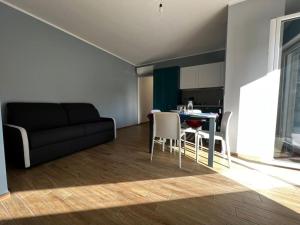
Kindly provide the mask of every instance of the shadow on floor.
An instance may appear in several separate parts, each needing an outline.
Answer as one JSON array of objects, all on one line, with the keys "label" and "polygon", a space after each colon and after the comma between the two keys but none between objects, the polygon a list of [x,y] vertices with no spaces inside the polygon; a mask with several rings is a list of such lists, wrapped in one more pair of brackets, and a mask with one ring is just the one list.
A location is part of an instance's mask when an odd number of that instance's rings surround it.
[{"label": "shadow on floor", "polygon": [[[153,224],[200,225],[229,225],[253,225],[266,224],[270,225],[274,224],[295,225],[299,224],[300,219],[300,215],[294,211],[284,206],[253,191],[248,191],[208,196],[166,201],[162,202],[149,203],[134,205],[103,208],[102,202],[97,205],[86,205],[86,201],[82,200],[72,206],[78,210],[75,212],[61,213],[4,220],[0,220],[0,224],[29,225],[51,224],[60,225],[78,225],[83,224],[108,225],[112,224],[116,225],[125,224],[135,225],[146,224]],[[62,210],[70,210],[71,202],[64,198]],[[53,206],[51,202],[46,206],[42,206],[53,210]],[[90,207],[98,208],[99,209],[83,210]],[[61,208],[56,208],[57,213]]]}]

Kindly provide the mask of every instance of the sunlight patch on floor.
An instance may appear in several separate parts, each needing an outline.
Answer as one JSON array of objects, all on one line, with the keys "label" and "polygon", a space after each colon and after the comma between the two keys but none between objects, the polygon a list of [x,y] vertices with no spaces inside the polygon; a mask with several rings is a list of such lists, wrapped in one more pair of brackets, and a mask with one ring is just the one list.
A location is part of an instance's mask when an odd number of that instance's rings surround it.
[{"label": "sunlight patch on floor", "polygon": [[[214,166],[213,170],[251,189],[256,190],[268,189],[286,187],[290,187],[294,185],[300,185],[300,172],[298,171],[291,170],[256,164],[252,164],[238,158],[232,157],[232,163],[231,168],[228,168],[228,162],[227,158],[220,153],[216,152],[214,156]],[[207,166],[208,154],[208,148],[203,148],[205,149],[200,151],[199,164]],[[186,157],[192,160],[195,160],[195,151],[193,147],[188,144],[185,158]]]},{"label": "sunlight patch on floor", "polygon": [[[253,163],[249,163],[243,160],[233,157],[232,158],[232,163],[231,168],[228,168],[228,162],[226,158],[219,153],[217,151],[214,156],[214,166],[213,170],[222,175],[262,195],[296,212],[300,212],[300,206],[297,204],[291,206],[291,204],[286,204],[282,200],[282,195],[277,194],[280,192],[284,192],[286,190],[287,193],[293,190],[300,193],[296,185],[300,185],[300,172],[298,171],[280,168],[278,168],[271,166],[265,166]],[[202,165],[207,166],[208,150],[209,149],[205,148],[200,152],[200,159],[199,163]],[[189,145],[186,152],[186,157],[190,158],[191,160],[195,160],[195,151],[193,147]]]},{"label": "sunlight patch on floor", "polygon": [[[211,174],[190,176],[139,181],[92,185],[72,187],[66,187],[50,189],[19,191],[11,193],[11,198],[6,201],[2,202],[2,206],[10,208],[15,206],[10,205],[10,201],[15,199],[20,200],[20,204],[30,210],[31,204],[35,205],[35,210],[39,205],[39,211],[34,213],[35,216],[49,215],[49,210],[54,214],[59,214],[84,211],[137,205],[141,204],[158,203],[179,200],[198,198],[213,198],[217,195],[223,195],[249,191],[250,190],[239,185],[233,185],[228,182],[228,188],[224,188],[224,184],[220,187],[216,184],[212,190],[211,183],[213,180],[222,179],[222,176],[215,174]],[[22,218],[25,216],[22,211],[15,215],[10,215],[14,218]],[[97,195],[97,201],[92,205],[87,204],[90,199],[94,199]],[[10,216],[1,215],[2,220],[11,218]],[[68,207],[69,204],[73,207]],[[225,178],[224,182],[226,186]],[[25,204],[29,202],[30,204]]]}]

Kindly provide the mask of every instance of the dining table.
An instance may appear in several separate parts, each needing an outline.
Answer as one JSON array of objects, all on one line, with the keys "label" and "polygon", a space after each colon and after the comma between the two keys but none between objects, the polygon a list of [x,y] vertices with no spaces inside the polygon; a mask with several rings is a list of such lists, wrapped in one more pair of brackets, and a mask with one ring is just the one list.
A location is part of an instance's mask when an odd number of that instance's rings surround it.
[{"label": "dining table", "polygon": [[[204,119],[209,120],[209,139],[208,158],[208,165],[209,167],[213,167],[214,154],[215,146],[215,142],[216,122],[217,117],[218,119],[218,114],[216,113],[208,113],[192,112],[194,111],[188,112],[189,111],[184,112],[176,110],[171,110],[171,112],[173,112],[178,113],[182,122],[188,120],[202,120]],[[153,125],[151,121],[150,124],[149,143],[149,152],[151,152],[152,140]]]},{"label": "dining table", "polygon": [[208,158],[208,165],[209,167],[213,167],[214,154],[215,146],[215,140],[216,124],[216,120],[218,116],[218,114],[216,113],[209,113],[195,112],[191,111],[191,112],[188,111],[184,112],[176,110],[171,110],[171,112],[175,112],[179,114],[181,121],[192,120],[201,120],[205,119],[209,120],[209,139]]}]

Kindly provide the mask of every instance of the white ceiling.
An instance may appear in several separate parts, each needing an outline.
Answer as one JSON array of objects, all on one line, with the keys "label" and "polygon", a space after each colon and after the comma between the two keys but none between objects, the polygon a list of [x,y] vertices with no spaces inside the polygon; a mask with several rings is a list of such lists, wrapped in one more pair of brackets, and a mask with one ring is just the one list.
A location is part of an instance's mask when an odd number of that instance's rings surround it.
[{"label": "white ceiling", "polygon": [[228,0],[164,0],[164,11],[160,15],[158,11],[159,0],[3,0],[29,13],[61,28],[129,62],[134,65],[140,65],[147,64],[152,62],[198,54],[204,52],[221,49],[225,47],[227,17],[227,10]]}]

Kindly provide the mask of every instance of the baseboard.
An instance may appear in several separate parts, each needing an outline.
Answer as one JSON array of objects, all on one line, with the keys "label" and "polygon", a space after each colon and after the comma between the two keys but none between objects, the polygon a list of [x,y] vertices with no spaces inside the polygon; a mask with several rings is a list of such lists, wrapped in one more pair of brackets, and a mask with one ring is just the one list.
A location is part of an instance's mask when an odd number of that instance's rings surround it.
[{"label": "baseboard", "polygon": [[242,154],[238,154],[238,158],[242,159],[243,160],[257,162],[264,162],[265,160],[260,157],[248,155]]},{"label": "baseboard", "polygon": [[260,164],[260,165],[276,167],[281,168],[295,170],[300,171],[300,166],[297,164],[299,163],[293,163],[283,162],[279,160],[274,160],[272,161],[264,160],[261,158],[254,157],[242,155],[239,155],[239,159],[249,163]]},{"label": "baseboard", "polygon": [[233,151],[230,155],[234,157],[238,157],[237,158],[239,157],[238,153],[234,152]]},{"label": "baseboard", "polygon": [[6,200],[6,199],[10,198],[10,192],[7,192],[7,193],[0,195],[0,201]]},{"label": "baseboard", "polygon": [[147,122],[142,122],[136,125],[144,125],[149,123],[149,121],[145,121]]},{"label": "baseboard", "polygon": [[138,124],[133,124],[131,125],[130,125],[122,127],[117,128],[117,130],[119,130],[132,127],[140,125]]}]

